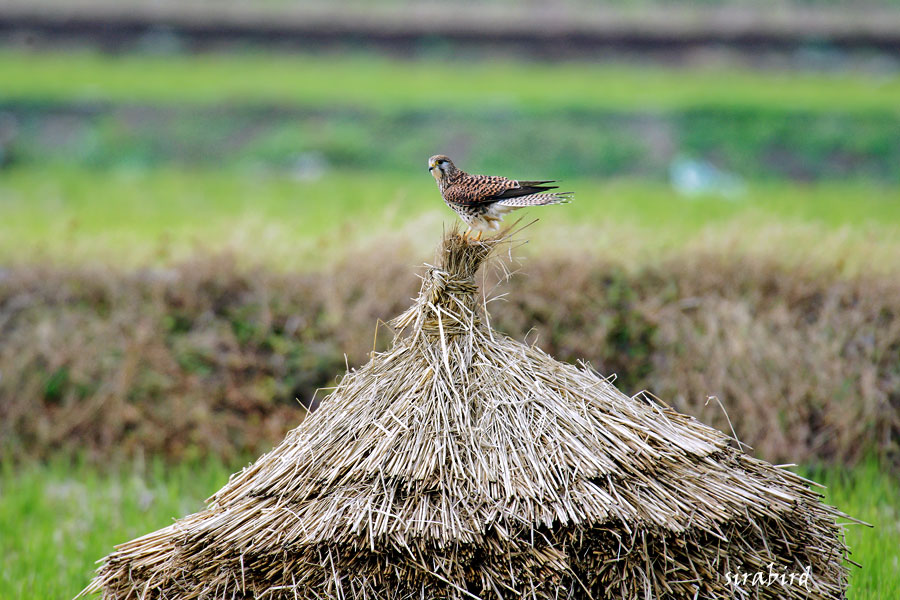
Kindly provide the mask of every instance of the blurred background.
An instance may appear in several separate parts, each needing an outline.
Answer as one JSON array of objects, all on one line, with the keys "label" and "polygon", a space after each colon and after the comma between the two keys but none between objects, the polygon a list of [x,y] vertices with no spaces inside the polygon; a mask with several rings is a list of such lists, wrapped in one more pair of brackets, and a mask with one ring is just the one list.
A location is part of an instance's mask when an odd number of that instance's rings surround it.
[{"label": "blurred background", "polygon": [[66,597],[86,585],[94,562],[120,543],[195,510],[238,468],[278,442],[350,367],[390,342],[390,331],[375,324],[405,309],[444,229],[456,221],[426,170],[430,154],[448,153],[463,170],[528,179],[561,179],[574,204],[528,211],[529,226],[507,265],[520,273],[493,289],[492,323],[568,362],[583,358],[630,395],[647,389],[677,409],[737,435],[759,458],[790,464],[827,484],[826,500],[878,527],[847,529],[855,561],[850,598],[898,598],[900,558],[900,42],[900,3],[896,0],[672,0],[423,2],[408,0],[325,2],[206,0],[4,0],[0,13],[0,598]]}]

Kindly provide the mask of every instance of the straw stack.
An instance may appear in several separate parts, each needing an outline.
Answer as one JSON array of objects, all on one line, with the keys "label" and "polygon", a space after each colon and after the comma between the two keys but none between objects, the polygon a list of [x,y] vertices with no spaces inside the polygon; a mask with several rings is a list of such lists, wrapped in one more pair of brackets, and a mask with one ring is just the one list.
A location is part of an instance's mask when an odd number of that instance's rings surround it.
[{"label": "straw stack", "polygon": [[454,232],[446,236],[436,266],[429,269],[414,305],[392,323],[399,332],[392,348],[347,374],[319,408],[273,450],[235,476],[208,501],[208,508],[161,530],[116,547],[85,592],[102,591],[104,598],[424,599],[429,598],[841,598],[846,590],[845,548],[837,510],[822,504],[803,478],[744,454],[723,434],[646,396],[628,397],[587,368],[560,363],[541,351],[492,331],[474,275],[503,237],[472,243]]}]

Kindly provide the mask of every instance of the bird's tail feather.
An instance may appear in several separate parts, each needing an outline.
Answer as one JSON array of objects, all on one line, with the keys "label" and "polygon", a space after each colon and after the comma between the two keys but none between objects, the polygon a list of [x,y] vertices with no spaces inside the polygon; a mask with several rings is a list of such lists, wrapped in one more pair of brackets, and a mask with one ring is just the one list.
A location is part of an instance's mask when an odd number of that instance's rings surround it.
[{"label": "bird's tail feather", "polygon": [[572,192],[561,192],[557,193],[541,193],[501,200],[498,204],[503,206],[516,207],[534,206],[569,203],[572,199]]}]

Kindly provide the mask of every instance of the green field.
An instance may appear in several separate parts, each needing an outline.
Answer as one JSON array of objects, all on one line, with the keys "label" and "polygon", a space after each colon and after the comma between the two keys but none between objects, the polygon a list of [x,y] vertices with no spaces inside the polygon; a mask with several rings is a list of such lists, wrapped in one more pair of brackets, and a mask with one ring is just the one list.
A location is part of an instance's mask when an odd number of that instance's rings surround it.
[{"label": "green field", "polygon": [[[97,561],[112,550],[112,546],[169,524],[172,520],[203,508],[203,500],[226,482],[230,469],[219,462],[185,463],[173,467],[155,460],[147,464],[123,465],[109,472],[82,465],[71,466],[59,460],[48,466],[29,466],[17,469],[5,464],[0,479],[0,598],[35,599],[72,597],[88,582]],[[825,494],[825,501],[862,520],[879,525],[874,529],[849,524],[845,529],[853,560],[862,564],[863,569],[851,568],[851,600],[879,600],[898,597],[900,585],[895,575],[900,554],[900,485],[872,462],[852,470],[829,469],[812,471],[812,475],[829,488]]]},{"label": "green field", "polygon": [[[434,183],[424,168],[406,173],[332,172],[315,181],[301,181],[284,174],[243,171],[229,172],[168,169],[109,172],[74,169],[21,169],[10,169],[0,181],[0,218],[6,226],[0,230],[0,258],[9,261],[44,259],[68,261],[86,259],[126,264],[185,257],[199,248],[207,250],[232,249],[247,259],[291,267],[310,267],[309,258],[336,255],[349,244],[387,239],[412,245],[419,252],[429,252],[443,227],[458,220],[443,204]],[[540,221],[527,235],[538,245],[558,245],[564,228],[566,242],[579,241],[581,248],[608,252],[623,260],[630,252],[652,256],[709,241],[759,251],[774,245],[790,254],[799,241],[827,241],[826,247],[809,249],[808,257],[820,256],[856,264],[881,257],[900,256],[900,211],[896,188],[862,182],[818,184],[752,183],[741,198],[681,197],[665,184],[631,179],[601,180],[582,179],[565,182],[565,189],[574,191],[576,201],[569,205],[516,213]],[[869,267],[890,266],[890,261]]]},{"label": "green field", "polygon": [[402,61],[360,56],[270,55],[112,56],[89,53],[24,53],[3,50],[0,54],[0,100],[106,101],[152,103],[186,102],[208,104],[240,102],[381,108],[421,108],[452,111],[466,108],[517,107],[538,109],[555,108],[618,108],[630,110],[662,110],[704,106],[787,108],[805,110],[875,110],[900,111],[900,76],[895,74],[779,72],[750,70],[732,66],[686,69],[582,63],[547,64],[489,60],[477,62]]},{"label": "green field", "polygon": [[42,167],[54,165],[96,169],[175,167],[237,169],[251,167],[286,171],[295,167],[299,157],[314,155],[333,168],[406,174],[433,152],[451,153],[468,169],[506,172],[519,177],[635,177],[662,181],[674,160],[684,157],[707,161],[744,179],[793,181],[862,179],[900,186],[900,76],[893,72],[806,72],[719,66],[672,68],[617,63],[412,60],[397,60],[358,55],[315,55],[207,54],[164,56],[0,51],[0,163]]},{"label": "green field", "polygon": [[87,584],[95,561],[108,553],[113,545],[169,524],[173,519],[198,510],[203,506],[203,500],[227,481],[229,470],[220,463],[212,462],[167,466],[160,461],[114,469],[112,474],[82,465],[73,467],[60,461],[50,465],[15,468],[9,463],[3,464],[0,482],[0,599],[19,599],[72,598]]}]

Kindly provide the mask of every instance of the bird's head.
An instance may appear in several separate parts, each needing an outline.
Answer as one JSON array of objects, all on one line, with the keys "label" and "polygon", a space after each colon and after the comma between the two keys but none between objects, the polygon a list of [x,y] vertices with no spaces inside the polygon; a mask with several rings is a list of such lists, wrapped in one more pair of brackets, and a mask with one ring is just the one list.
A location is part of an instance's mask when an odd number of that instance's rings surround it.
[{"label": "bird's head", "polygon": [[428,166],[429,170],[435,179],[439,182],[443,181],[446,177],[456,171],[456,167],[448,157],[444,155],[435,155],[428,159]]}]

